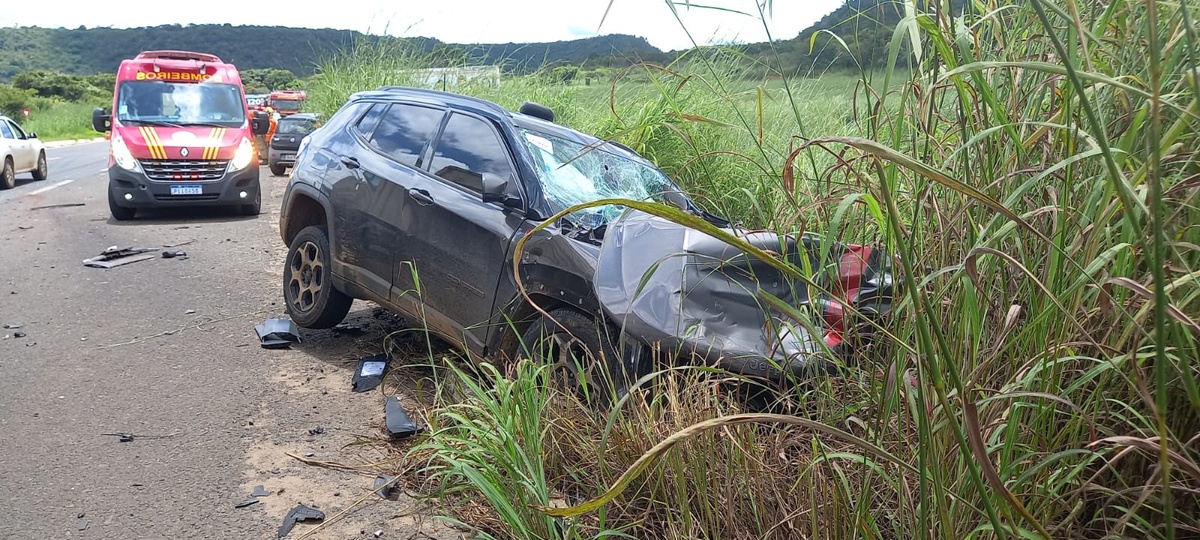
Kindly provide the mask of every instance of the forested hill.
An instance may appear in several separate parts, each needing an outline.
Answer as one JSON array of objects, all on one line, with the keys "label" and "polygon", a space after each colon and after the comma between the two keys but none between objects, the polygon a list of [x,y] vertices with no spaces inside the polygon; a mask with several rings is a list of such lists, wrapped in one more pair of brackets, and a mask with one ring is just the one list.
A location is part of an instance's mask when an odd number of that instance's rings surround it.
[{"label": "forested hill", "polygon": [[[615,67],[642,61],[663,63],[671,61],[680,51],[664,52],[650,45],[644,38],[619,34],[548,43],[448,44],[432,38],[389,38],[365,35],[355,31],[267,26],[239,26],[227,25],[172,25],[127,29],[99,28],[55,29],[32,27],[0,28],[0,82],[11,80],[17,73],[34,70],[48,70],[83,75],[115,72],[120,61],[148,49],[178,49],[211,52],[243,69],[283,68],[302,78],[314,72],[322,59],[361,40],[401,39],[430,52],[473,64],[498,64],[510,71],[530,71],[549,63]],[[830,67],[852,68],[860,63],[869,68],[882,66],[886,61],[888,48],[895,26],[903,17],[902,3],[897,0],[845,0],[840,7],[797,36],[778,36],[774,44],[749,44],[741,47],[747,54],[778,70],[790,72],[821,71]],[[967,5],[966,0],[950,0],[950,7],[956,17]],[[836,34],[854,54],[850,56],[828,33]]]},{"label": "forested hill", "polygon": [[546,63],[561,62],[575,64],[620,62],[625,58],[658,61],[665,55],[642,38],[625,35],[611,35],[548,43],[448,45],[432,38],[382,38],[345,30],[296,28],[275,26],[238,26],[226,25],[172,25],[127,29],[101,28],[81,28],[73,29],[32,27],[0,28],[0,81],[7,81],[18,73],[33,70],[50,70],[81,75],[115,72],[121,60],[151,49],[173,49],[209,52],[244,69],[284,68],[301,77],[311,74],[322,60],[338,50],[351,46],[356,40],[406,39],[429,52],[437,48],[465,50],[472,62],[493,64],[502,62],[509,68],[535,69]]}]

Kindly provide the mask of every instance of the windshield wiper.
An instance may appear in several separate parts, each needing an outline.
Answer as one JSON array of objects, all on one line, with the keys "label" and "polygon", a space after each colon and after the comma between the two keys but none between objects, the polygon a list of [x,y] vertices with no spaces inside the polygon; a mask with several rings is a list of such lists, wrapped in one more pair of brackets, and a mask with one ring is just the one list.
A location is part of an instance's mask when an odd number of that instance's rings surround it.
[{"label": "windshield wiper", "polygon": [[173,127],[179,127],[181,124],[165,121],[160,121],[141,119],[121,119],[120,122],[124,124],[139,125]]}]

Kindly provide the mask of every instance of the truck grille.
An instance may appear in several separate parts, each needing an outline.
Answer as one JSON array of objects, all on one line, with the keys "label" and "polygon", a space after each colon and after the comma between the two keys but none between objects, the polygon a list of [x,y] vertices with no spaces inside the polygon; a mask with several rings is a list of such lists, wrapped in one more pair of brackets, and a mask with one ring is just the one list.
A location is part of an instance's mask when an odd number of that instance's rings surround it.
[{"label": "truck grille", "polygon": [[139,160],[142,167],[149,179],[161,181],[178,181],[183,180],[198,181],[219,179],[225,174],[228,160]]}]

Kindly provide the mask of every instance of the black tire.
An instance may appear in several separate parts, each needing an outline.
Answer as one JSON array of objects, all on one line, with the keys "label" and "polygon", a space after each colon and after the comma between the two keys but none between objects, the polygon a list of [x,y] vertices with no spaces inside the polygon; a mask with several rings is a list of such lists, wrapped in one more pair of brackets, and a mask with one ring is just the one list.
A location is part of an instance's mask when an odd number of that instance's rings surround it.
[{"label": "black tire", "polygon": [[522,336],[519,356],[546,364],[551,364],[554,381],[562,390],[573,393],[581,400],[596,408],[604,409],[626,394],[636,378],[637,366],[625,366],[620,353],[612,343],[617,335],[614,328],[578,311],[567,307],[553,310],[533,321]]},{"label": "black tire", "polygon": [[133,219],[136,214],[136,208],[124,207],[118,205],[113,192],[110,188],[108,191],[108,202],[110,213],[115,220],[122,221]]},{"label": "black tire", "polygon": [[32,172],[32,176],[35,181],[41,181],[48,178],[48,172],[47,159],[44,151],[39,154],[39,157],[37,163],[37,168]]},{"label": "black tire", "polygon": [[286,172],[286,167],[282,165],[273,164],[269,166],[271,173],[275,176],[284,176]]},{"label": "black tire", "polygon": [[250,204],[245,204],[240,206],[239,210],[242,215],[251,216],[256,216],[260,214],[261,210],[262,195],[261,184],[256,186],[255,193],[254,202]]},{"label": "black tire", "polygon": [[350,309],[353,299],[334,287],[331,278],[329,241],[325,228],[320,226],[310,226],[301,230],[291,242],[283,271],[284,298],[288,314],[298,326],[306,328],[331,328],[343,321]]},{"label": "black tire", "polygon": [[11,158],[5,158],[4,164],[2,169],[0,169],[0,189],[10,189],[14,188],[16,184],[15,175],[15,170],[13,162]]}]

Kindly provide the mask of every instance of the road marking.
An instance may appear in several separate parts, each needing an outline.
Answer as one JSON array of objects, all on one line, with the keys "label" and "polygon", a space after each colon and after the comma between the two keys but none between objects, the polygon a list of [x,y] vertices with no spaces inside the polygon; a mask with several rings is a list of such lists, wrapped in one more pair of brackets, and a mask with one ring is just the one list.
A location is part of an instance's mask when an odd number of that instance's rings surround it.
[{"label": "road marking", "polygon": [[37,195],[73,182],[73,180],[66,180],[58,183],[35,190],[29,193],[28,195]]},{"label": "road marking", "polygon": [[105,169],[102,169],[98,172],[105,173],[103,172],[108,172],[108,168],[103,168]]}]

